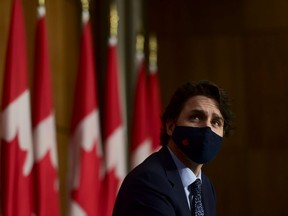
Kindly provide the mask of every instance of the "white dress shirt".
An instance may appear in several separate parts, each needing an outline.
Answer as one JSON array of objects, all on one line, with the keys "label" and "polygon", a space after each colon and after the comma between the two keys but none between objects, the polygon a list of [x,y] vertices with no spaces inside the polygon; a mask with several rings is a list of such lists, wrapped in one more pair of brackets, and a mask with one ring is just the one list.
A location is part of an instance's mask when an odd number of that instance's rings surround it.
[{"label": "white dress shirt", "polygon": [[190,189],[189,191],[189,187],[198,177],[202,183],[201,177],[201,169],[197,177],[193,171],[184,165],[170,149],[168,146],[168,148],[170,153],[175,163],[181,179],[184,189],[189,207],[190,209],[190,202],[191,196],[189,199]]}]

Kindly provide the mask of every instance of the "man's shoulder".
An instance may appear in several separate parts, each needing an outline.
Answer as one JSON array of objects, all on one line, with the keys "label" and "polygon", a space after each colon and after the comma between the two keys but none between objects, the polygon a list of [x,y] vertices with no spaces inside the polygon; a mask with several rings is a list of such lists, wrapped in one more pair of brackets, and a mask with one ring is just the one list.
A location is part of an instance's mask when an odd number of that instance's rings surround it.
[{"label": "man's shoulder", "polygon": [[141,163],[129,172],[125,178],[124,182],[135,182],[136,178],[139,182],[148,181],[152,181],[154,182],[161,179],[162,180],[167,177],[166,171],[167,169],[167,163],[173,159],[168,156],[166,151],[168,151],[166,147],[162,147],[159,151],[153,153],[149,156]]},{"label": "man's shoulder", "polygon": [[154,170],[159,170],[163,169],[163,164],[161,158],[161,154],[162,149],[158,151],[153,153],[149,156],[141,163],[132,170],[129,174],[132,175],[138,175],[142,173],[150,173],[156,171]]}]

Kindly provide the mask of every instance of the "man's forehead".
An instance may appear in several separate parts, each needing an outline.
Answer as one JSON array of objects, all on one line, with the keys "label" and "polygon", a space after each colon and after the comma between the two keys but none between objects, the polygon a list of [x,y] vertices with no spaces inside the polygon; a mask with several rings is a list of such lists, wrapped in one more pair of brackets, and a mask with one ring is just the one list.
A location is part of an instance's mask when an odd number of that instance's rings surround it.
[{"label": "man's forehead", "polygon": [[197,105],[210,105],[214,106],[218,108],[219,107],[219,103],[214,99],[203,95],[195,95],[197,96],[193,96],[189,98],[186,102],[186,104],[189,103]]},{"label": "man's forehead", "polygon": [[186,111],[200,111],[205,112],[214,113],[218,115],[222,116],[220,111],[218,102],[215,100],[211,98],[205,96],[199,95],[191,97],[187,100],[184,106],[184,109],[189,109]]}]

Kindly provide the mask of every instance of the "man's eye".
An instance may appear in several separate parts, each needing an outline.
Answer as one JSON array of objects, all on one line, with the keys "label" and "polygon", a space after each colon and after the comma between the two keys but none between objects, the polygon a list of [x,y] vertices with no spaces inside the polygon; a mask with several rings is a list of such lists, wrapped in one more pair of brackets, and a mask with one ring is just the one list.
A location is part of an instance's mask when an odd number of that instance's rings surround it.
[{"label": "man's eye", "polygon": [[213,122],[212,120],[212,125],[214,125],[216,127],[222,127],[222,122],[219,120],[214,120]]},{"label": "man's eye", "polygon": [[200,121],[200,117],[198,115],[194,115],[190,117],[190,120],[194,122],[199,122]]}]

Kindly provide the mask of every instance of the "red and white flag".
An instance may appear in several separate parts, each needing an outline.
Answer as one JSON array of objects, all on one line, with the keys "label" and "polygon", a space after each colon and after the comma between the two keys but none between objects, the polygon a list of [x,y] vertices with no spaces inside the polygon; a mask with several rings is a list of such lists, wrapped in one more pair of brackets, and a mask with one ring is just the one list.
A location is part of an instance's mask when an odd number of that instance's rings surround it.
[{"label": "red and white flag", "polygon": [[35,58],[34,79],[32,105],[32,112],[33,140],[35,152],[35,170],[36,182],[35,186],[36,190],[36,213],[38,216],[51,215],[56,216],[60,215],[59,198],[59,186],[58,169],[57,148],[56,135],[54,111],[52,101],[51,74],[49,62],[49,56],[45,16],[45,7],[42,5],[38,7],[38,19],[36,31]]},{"label": "red and white flag", "polygon": [[136,57],[138,70],[137,68],[137,79],[135,92],[134,99],[134,106],[132,122],[131,137],[132,135],[131,144],[131,168],[133,168],[142,162],[145,158],[151,154],[152,150],[151,134],[149,129],[149,125],[150,116],[148,116],[148,108],[147,93],[146,72],[144,59],[144,55],[143,51],[138,51]]},{"label": "red and white flag", "polygon": [[104,184],[102,193],[104,202],[103,206],[103,210],[101,216],[111,216],[113,209],[117,193],[121,183],[124,178],[126,174],[126,149],[127,147],[125,143],[124,130],[123,118],[121,108],[120,92],[119,83],[120,82],[119,77],[118,61],[117,52],[117,38],[112,36],[109,40],[108,57],[107,61],[108,61],[106,77],[105,88],[105,102],[104,125],[104,147],[106,167],[105,174]]},{"label": "red and white flag", "polygon": [[34,162],[31,126],[30,95],[28,85],[28,74],[26,46],[26,39],[23,14],[20,0],[14,0],[12,4],[12,10],[6,60],[3,83],[3,95],[2,99],[0,127],[1,139],[1,206],[2,216],[13,216],[17,215],[26,216],[30,216],[34,213],[33,182],[33,166]]},{"label": "red and white flag", "polygon": [[71,151],[70,170],[70,179],[71,183],[70,196],[71,201],[69,211],[71,216],[98,216],[102,215],[99,211],[99,201],[101,178],[101,174],[102,146],[100,132],[100,121],[98,99],[97,100],[96,71],[94,61],[93,45],[91,35],[91,26],[88,11],[83,11],[82,16],[83,26],[80,52],[80,59],[76,84],[71,130],[72,134],[72,140],[69,147]]},{"label": "red and white flag", "polygon": [[149,121],[149,127],[152,138],[152,150],[153,152],[157,151],[160,147],[160,134],[162,125],[161,121],[161,117],[162,107],[161,102],[160,89],[158,75],[158,71],[157,67],[156,62],[150,62],[149,68],[148,79],[148,104],[150,116]]}]

